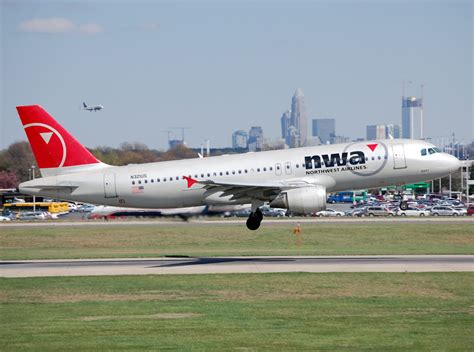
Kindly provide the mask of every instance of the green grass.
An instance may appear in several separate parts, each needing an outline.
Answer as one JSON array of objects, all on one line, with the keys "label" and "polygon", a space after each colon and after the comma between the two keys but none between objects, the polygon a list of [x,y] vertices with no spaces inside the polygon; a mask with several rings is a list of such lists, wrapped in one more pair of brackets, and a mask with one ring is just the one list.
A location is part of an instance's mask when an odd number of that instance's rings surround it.
[{"label": "green grass", "polygon": [[289,274],[250,274],[162,276],[78,277],[19,279],[0,279],[0,351],[128,350],[291,350],[340,349],[361,350],[472,350],[474,339],[472,332],[474,324],[474,275],[470,273],[342,273],[320,274],[293,273]]},{"label": "green grass", "polygon": [[340,223],[302,224],[301,240],[298,242],[292,231],[293,223],[267,224],[258,231],[248,231],[243,224],[204,224],[194,223],[170,225],[123,225],[70,227],[72,226],[30,227],[16,227],[0,226],[0,260],[27,259],[148,257],[180,255],[199,256],[295,255],[422,254],[474,254],[474,226],[470,223],[426,223],[398,223]]}]

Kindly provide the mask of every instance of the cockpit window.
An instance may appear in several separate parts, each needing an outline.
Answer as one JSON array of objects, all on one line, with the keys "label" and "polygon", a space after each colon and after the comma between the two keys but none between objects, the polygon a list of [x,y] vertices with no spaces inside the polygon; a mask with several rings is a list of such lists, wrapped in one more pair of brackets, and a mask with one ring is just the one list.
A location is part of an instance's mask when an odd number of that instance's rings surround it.
[{"label": "cockpit window", "polygon": [[442,151],[440,148],[436,147],[434,148],[433,148],[437,153],[441,153]]},{"label": "cockpit window", "polygon": [[422,149],[421,151],[421,155],[424,156],[428,155],[427,154],[427,150],[426,149]]},{"label": "cockpit window", "polygon": [[433,154],[437,152],[432,148],[429,148],[428,151],[429,154]]}]

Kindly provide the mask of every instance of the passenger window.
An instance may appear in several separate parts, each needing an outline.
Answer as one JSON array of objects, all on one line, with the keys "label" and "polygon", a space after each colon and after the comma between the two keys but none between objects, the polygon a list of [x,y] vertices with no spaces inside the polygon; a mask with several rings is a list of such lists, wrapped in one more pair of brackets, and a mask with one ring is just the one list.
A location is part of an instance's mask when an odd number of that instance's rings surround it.
[{"label": "passenger window", "polygon": [[260,172],[260,168],[257,168],[257,172]]},{"label": "passenger window", "polygon": [[297,162],[296,167],[297,168],[299,168],[299,164]]},{"label": "passenger window", "polygon": [[138,184],[141,184],[141,180],[140,181],[139,179]]},{"label": "passenger window", "polygon": [[268,169],[271,171],[274,169],[271,167]]},{"label": "passenger window", "polygon": [[144,180],[144,183],[147,184],[149,182],[146,180]]},{"label": "passenger window", "polygon": [[238,170],[238,173],[241,174],[242,173],[241,170]]},{"label": "passenger window", "polygon": [[265,168],[264,166],[263,171],[266,171],[266,167]]},{"label": "passenger window", "polygon": [[157,178],[157,182],[160,182],[160,178]]},{"label": "passenger window", "polygon": [[163,182],[166,182],[167,180],[166,176],[164,179],[163,177]]},{"label": "passenger window", "polygon": [[179,180],[179,176],[176,176],[176,180]]},{"label": "passenger window", "polygon": [[154,183],[154,179],[151,179],[150,182],[153,183]]},{"label": "passenger window", "polygon": [[135,185],[135,181],[132,181],[132,185]]},{"label": "passenger window", "polygon": [[223,176],[223,172],[220,172],[219,175],[222,176]]},{"label": "passenger window", "polygon": [[207,177],[210,177],[210,173],[207,173]]},{"label": "passenger window", "polygon": [[421,151],[421,155],[424,156],[428,155],[427,154],[427,150],[426,149],[422,149]]},{"label": "passenger window", "polygon": [[243,171],[246,173],[248,173],[248,170],[246,169]]},{"label": "passenger window", "polygon": [[201,177],[204,178],[204,174],[201,174]]},{"label": "passenger window", "polygon": [[226,171],[226,175],[229,175],[229,171]]}]

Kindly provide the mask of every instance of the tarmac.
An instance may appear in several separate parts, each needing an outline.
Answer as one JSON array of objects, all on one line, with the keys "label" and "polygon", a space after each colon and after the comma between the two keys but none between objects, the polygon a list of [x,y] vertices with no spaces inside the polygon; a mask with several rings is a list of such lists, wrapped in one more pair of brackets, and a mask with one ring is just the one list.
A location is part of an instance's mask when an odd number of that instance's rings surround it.
[{"label": "tarmac", "polygon": [[200,257],[159,258],[145,259],[98,259],[76,260],[42,260],[20,261],[0,261],[0,277],[10,278],[33,277],[122,275],[179,274],[202,274],[259,273],[307,272],[316,273],[339,272],[474,272],[474,255],[386,255],[384,256],[292,256],[266,257],[214,257],[210,258]]},{"label": "tarmac", "polygon": [[[246,218],[214,218],[206,219],[192,218],[188,221],[184,221],[178,218],[174,219],[168,219],[159,218],[155,219],[145,219],[131,220],[127,219],[99,220],[76,220],[78,221],[64,220],[28,221],[13,221],[0,223],[0,229],[3,227],[30,227],[79,226],[92,226],[151,225],[183,225],[187,224],[200,225],[211,225],[215,224],[224,225],[241,225],[245,227]],[[474,223],[474,216],[452,217],[398,217],[366,217],[362,218],[346,217],[324,217],[320,218],[316,217],[274,218],[265,217],[262,222],[262,226],[280,224],[292,224],[299,223],[304,224],[335,223],[347,224],[352,223],[380,223],[437,223],[442,224],[465,223]]]}]

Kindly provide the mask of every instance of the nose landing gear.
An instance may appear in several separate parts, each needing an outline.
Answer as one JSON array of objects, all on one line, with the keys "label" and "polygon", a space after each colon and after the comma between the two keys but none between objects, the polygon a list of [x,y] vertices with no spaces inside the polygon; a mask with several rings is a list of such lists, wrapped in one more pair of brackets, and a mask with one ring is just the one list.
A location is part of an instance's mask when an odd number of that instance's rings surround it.
[{"label": "nose landing gear", "polygon": [[258,208],[253,212],[251,212],[248,219],[247,220],[246,225],[249,230],[257,230],[260,226],[263,216],[262,211]]}]

